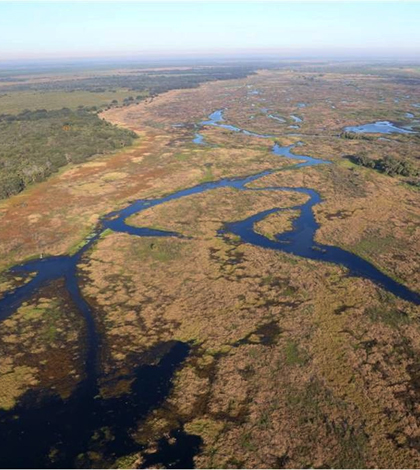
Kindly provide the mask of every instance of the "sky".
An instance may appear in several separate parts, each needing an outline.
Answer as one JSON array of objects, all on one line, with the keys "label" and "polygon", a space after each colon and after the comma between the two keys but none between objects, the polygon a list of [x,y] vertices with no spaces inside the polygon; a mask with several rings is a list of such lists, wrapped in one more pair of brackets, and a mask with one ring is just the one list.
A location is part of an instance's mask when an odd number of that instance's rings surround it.
[{"label": "sky", "polygon": [[343,55],[389,57],[420,57],[420,1],[381,1],[337,1],[258,1],[204,2],[198,0],[187,2],[140,2],[108,1],[74,2],[0,1],[0,60],[57,58],[140,56],[172,56],[218,54],[276,53],[285,57]]}]

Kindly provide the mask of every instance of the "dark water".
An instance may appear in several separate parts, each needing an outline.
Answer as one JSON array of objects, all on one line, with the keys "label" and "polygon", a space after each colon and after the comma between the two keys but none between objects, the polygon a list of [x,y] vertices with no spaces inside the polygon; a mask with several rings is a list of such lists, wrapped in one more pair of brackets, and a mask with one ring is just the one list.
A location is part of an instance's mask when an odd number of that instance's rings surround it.
[{"label": "dark water", "polygon": [[[94,233],[83,247],[72,256],[58,256],[32,261],[13,268],[14,272],[36,272],[35,277],[25,285],[10,292],[0,301],[0,319],[6,318],[48,282],[64,277],[66,287],[87,323],[89,345],[86,360],[86,379],[67,401],[45,394],[40,398],[29,391],[13,410],[0,413],[0,466],[12,468],[21,467],[53,467],[94,466],[99,464],[78,456],[93,448],[101,458],[100,465],[110,465],[116,458],[142,449],[130,436],[129,431],[152,410],[160,406],[170,392],[172,375],[188,354],[188,345],[177,342],[162,344],[149,353],[149,357],[156,359],[154,364],[140,365],[136,372],[131,393],[118,398],[103,399],[97,397],[100,372],[97,362],[99,341],[91,308],[81,295],[76,268],[82,256],[98,239],[105,229],[137,236],[159,237],[180,236],[173,232],[131,226],[125,222],[127,218],[149,208],[190,195],[228,186],[243,191],[295,191],[306,195],[310,198],[305,204],[292,208],[301,211],[291,231],[278,235],[273,242],[254,231],[254,224],[270,214],[284,209],[277,207],[257,214],[245,220],[228,224],[222,229],[239,235],[244,242],[265,248],[282,251],[306,258],[342,265],[349,269],[350,274],[367,278],[397,296],[420,305],[419,295],[393,280],[366,261],[353,254],[339,248],[315,243],[314,237],[318,226],[311,208],[321,202],[320,195],[312,189],[280,187],[249,188],[248,184],[279,170],[268,170],[243,178],[230,178],[209,182],[155,199],[137,200],[122,210],[113,212],[102,218]],[[175,468],[189,468],[193,466],[193,458],[200,445],[199,437],[187,435],[181,427],[172,431],[173,440],[162,439],[158,444],[158,452],[148,457],[145,465],[162,465]],[[272,150],[275,155],[300,161],[293,168],[330,164],[328,161],[291,153],[295,146],[281,147],[276,143]],[[257,137],[271,138],[271,136],[252,133],[224,123],[223,111],[215,111],[200,125],[211,125]],[[113,439],[101,439],[95,444],[90,443],[93,434],[104,427],[112,429]],[[55,449],[52,460],[47,457],[51,449]]]},{"label": "dark water", "polygon": [[[136,429],[139,421],[145,419],[152,410],[162,405],[171,390],[171,380],[175,371],[188,355],[189,346],[176,341],[162,344],[150,351],[149,355],[154,358],[154,363],[139,366],[135,372],[130,394],[106,399],[99,397],[96,381],[90,376],[66,402],[56,396],[43,396],[41,400],[32,393],[27,393],[13,411],[0,413],[0,468],[106,468],[112,465],[117,458],[142,450],[142,446],[135,442],[131,435]],[[162,446],[158,453],[153,456],[157,463],[167,463],[170,468],[188,468],[192,466],[192,459],[201,443],[197,436],[188,436],[181,427],[172,431],[182,439],[176,442],[177,447],[183,443],[187,446],[175,456],[172,450],[173,445]],[[98,458],[88,454],[89,451],[98,454]]]},{"label": "dark water", "polygon": [[[244,242],[265,248],[281,251],[314,260],[328,262],[346,267],[351,275],[367,278],[393,294],[420,306],[420,296],[381,272],[370,263],[355,255],[340,248],[321,244],[314,241],[315,231],[319,228],[312,211],[312,207],[321,201],[319,194],[310,189],[302,188],[281,188],[285,190],[293,190],[307,195],[311,198],[306,204],[291,208],[300,210],[300,215],[294,222],[292,231],[277,235],[274,241],[254,232],[254,224],[262,220],[269,215],[284,210],[280,208],[274,208],[254,215],[245,220],[227,224],[224,230],[239,235]],[[275,191],[280,188],[271,188]]]},{"label": "dark water", "polygon": [[388,121],[376,121],[378,122],[357,126],[353,126],[345,127],[345,131],[353,132],[358,133],[374,133],[389,134],[393,133],[408,134],[414,133],[413,131],[405,128],[400,127]]}]

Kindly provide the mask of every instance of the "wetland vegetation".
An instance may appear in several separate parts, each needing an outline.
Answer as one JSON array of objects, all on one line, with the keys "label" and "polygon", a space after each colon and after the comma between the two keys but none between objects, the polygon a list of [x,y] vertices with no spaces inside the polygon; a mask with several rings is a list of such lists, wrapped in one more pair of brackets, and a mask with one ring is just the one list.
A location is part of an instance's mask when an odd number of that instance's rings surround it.
[{"label": "wetland vegetation", "polygon": [[109,72],[95,77],[86,77],[82,75],[70,75],[67,79],[62,76],[45,78],[42,73],[28,77],[17,74],[12,70],[3,72],[3,85],[0,81],[0,198],[5,198],[20,192],[29,184],[43,180],[63,166],[70,163],[80,163],[95,155],[104,154],[131,144],[137,136],[134,132],[114,126],[98,118],[97,113],[106,108],[120,106],[128,106],[172,89],[189,88],[197,87],[201,83],[211,80],[224,80],[247,76],[255,70],[250,66],[197,68],[151,71],[131,71],[126,75]]},{"label": "wetland vegetation", "polygon": [[[28,112],[2,122],[16,131],[9,138],[9,156],[16,154],[16,136],[24,127],[39,164],[54,155],[71,155],[70,166],[0,202],[0,251],[2,255],[0,285],[1,330],[0,399],[1,457],[3,466],[20,467],[173,468],[420,467],[419,367],[420,209],[418,188],[405,183],[418,178],[420,146],[415,122],[410,133],[393,133],[343,138],[342,129],[379,121],[397,122],[419,102],[418,71],[389,66],[297,63],[266,67],[256,72],[248,66],[199,71],[172,70],[157,80],[155,89],[143,85],[154,76],[150,70],[135,88],[130,74],[83,79],[78,85],[68,78],[47,84],[33,77],[4,87],[4,93],[56,92],[58,87],[74,87],[75,92],[109,93],[109,87],[126,89],[128,100],[93,109]],[[94,154],[71,153],[83,143],[96,146]],[[71,139],[62,128],[67,125],[78,133]],[[147,99],[137,99],[136,90],[147,93]],[[25,160],[6,160],[26,167]],[[348,260],[358,260],[359,272]],[[176,89],[163,94],[166,85]]]}]

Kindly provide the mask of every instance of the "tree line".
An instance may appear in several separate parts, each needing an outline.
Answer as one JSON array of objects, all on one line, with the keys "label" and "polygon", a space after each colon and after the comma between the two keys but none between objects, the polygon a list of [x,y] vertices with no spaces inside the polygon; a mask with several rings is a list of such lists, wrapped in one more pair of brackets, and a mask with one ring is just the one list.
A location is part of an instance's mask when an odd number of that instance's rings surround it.
[{"label": "tree line", "polygon": [[386,156],[382,159],[374,159],[365,155],[347,155],[346,157],[353,163],[368,168],[370,168],[390,176],[395,176],[399,175],[407,177],[416,177],[420,176],[420,170],[409,161],[400,159],[390,156]]},{"label": "tree line", "polygon": [[[94,107],[81,107],[75,111],[65,108],[49,111],[42,109],[34,111],[28,110],[16,115],[0,115],[0,199],[5,198],[18,193],[34,182],[42,181],[68,163],[81,163],[95,155],[110,152],[130,144],[137,137],[134,132],[116,127],[100,119],[97,115],[98,109]],[[127,106],[145,98],[144,93],[152,97],[169,90],[196,87],[207,81],[243,78],[255,72],[256,66],[232,66],[194,67],[186,69],[178,69],[154,71],[135,71],[123,75],[115,74],[36,82],[14,79],[15,83],[1,88],[3,92],[12,91],[38,91],[42,92],[55,91],[72,92],[80,90],[95,92],[111,91],[117,89],[124,88],[134,91],[133,95],[126,98],[120,103],[114,99],[108,106]],[[134,92],[144,92],[140,96]]]},{"label": "tree line", "polygon": [[12,91],[39,91],[43,92],[56,91],[72,92],[77,91],[104,92],[124,88],[134,91],[148,91],[151,96],[174,89],[193,88],[205,82],[211,81],[244,78],[254,73],[256,68],[251,66],[223,66],[218,67],[202,67],[183,69],[152,71],[133,71],[133,73],[100,75],[93,77],[85,77],[57,80],[50,80],[43,82],[20,82],[1,87],[3,92]]},{"label": "tree line", "polygon": [[44,110],[28,111],[12,116],[0,115],[0,198],[5,198],[18,193],[34,182],[42,181],[68,163],[81,163],[95,155],[107,153],[131,144],[137,136],[134,132],[120,128],[102,120],[89,109],[81,108],[75,111],[64,108],[60,110],[48,111]]}]

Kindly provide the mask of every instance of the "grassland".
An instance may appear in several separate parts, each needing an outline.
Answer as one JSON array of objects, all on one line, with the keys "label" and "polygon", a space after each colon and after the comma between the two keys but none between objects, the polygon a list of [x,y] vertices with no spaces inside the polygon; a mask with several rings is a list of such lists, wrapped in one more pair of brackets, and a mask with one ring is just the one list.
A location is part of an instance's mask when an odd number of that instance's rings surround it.
[{"label": "grassland", "polygon": [[[294,192],[238,191],[226,187],[152,207],[129,219],[130,225],[178,231],[184,238],[142,238],[109,231],[83,256],[79,269],[83,294],[92,307],[101,342],[100,363],[101,373],[100,394],[105,397],[130,393],[130,375],[147,352],[164,341],[179,340],[192,345],[190,354],[173,379],[173,389],[163,405],[152,411],[131,433],[144,450],[120,459],[114,466],[143,465],[157,451],[159,441],[180,426],[203,441],[194,461],[198,468],[415,468],[420,466],[419,361],[420,346],[419,307],[393,296],[364,278],[349,277],[345,268],[248,245],[230,234],[217,235],[226,222],[239,220],[271,207],[287,208],[260,221],[254,229],[268,237],[290,229],[297,210],[286,210],[306,201],[305,196]],[[172,91],[137,105],[104,111],[100,117],[139,133],[140,139],[129,149],[72,166],[0,204],[0,248],[2,269],[41,253],[56,255],[73,251],[104,214],[123,207],[137,198],[157,197],[210,180],[252,174],[268,169],[279,170],[251,184],[257,186],[313,187],[324,199],[314,210],[319,227],[315,240],[357,253],[414,290],[420,291],[420,218],[419,191],[402,176],[393,177],[351,163],[346,156],[364,154],[377,159],[390,155],[418,166],[419,144],[417,134],[349,139],[340,136],[343,127],[383,119],[402,123],[405,112],[418,113],[411,103],[420,103],[419,88],[385,74],[345,72],[264,71],[246,78],[206,83],[198,88]],[[2,324],[5,341],[0,383],[4,384],[0,407],[11,408],[29,389],[41,394],[52,387],[62,396],[68,395],[81,378],[81,359],[84,349],[82,324],[60,284],[52,291],[41,292]],[[192,145],[197,124],[217,109],[224,109],[227,122],[274,138],[262,139],[208,126],[201,131],[207,145]],[[330,165],[290,170],[291,161],[270,153],[275,142],[288,145],[302,141],[296,152],[332,161]],[[70,347],[59,349],[66,381],[52,359],[60,343]],[[3,276],[1,290],[26,281]],[[299,129],[290,128],[293,114],[302,118]],[[18,337],[27,345],[24,355],[18,355]],[[269,118],[268,114],[285,117],[285,124]],[[45,362],[48,373],[32,358]],[[112,379],[124,376],[119,384]]]},{"label": "grassland", "polygon": [[97,92],[77,90],[75,91],[48,91],[44,92],[34,91],[12,91],[2,92],[0,86],[0,114],[18,114],[26,110],[34,111],[39,109],[54,110],[60,109],[64,107],[75,110],[79,107],[92,107],[103,108],[111,104],[115,99],[119,104],[123,104],[124,100],[130,97],[136,98],[139,97],[146,98],[149,94],[145,92],[134,94],[131,90],[125,89],[118,89],[114,91]]}]

